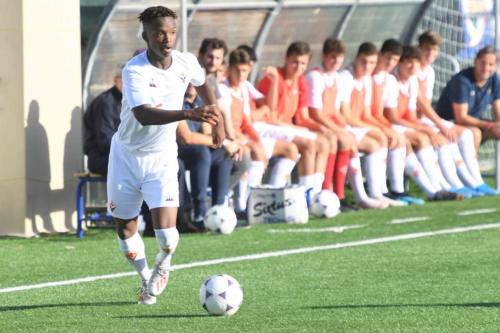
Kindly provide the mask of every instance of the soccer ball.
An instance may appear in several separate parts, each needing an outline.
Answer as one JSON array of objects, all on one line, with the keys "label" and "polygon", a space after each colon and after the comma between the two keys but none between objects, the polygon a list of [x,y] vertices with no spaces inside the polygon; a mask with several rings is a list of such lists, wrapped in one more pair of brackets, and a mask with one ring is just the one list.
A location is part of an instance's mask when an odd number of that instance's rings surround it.
[{"label": "soccer ball", "polygon": [[340,211],[340,202],[336,194],[331,191],[326,190],[322,190],[322,191],[316,194],[313,198],[310,209],[312,214],[318,217],[322,217],[331,218],[335,217]]},{"label": "soccer ball", "polygon": [[223,234],[228,234],[232,233],[235,228],[237,224],[237,219],[236,215],[232,209],[224,205],[215,205],[208,210],[204,218],[204,224],[207,229],[214,232],[219,232]]},{"label": "soccer ball", "polygon": [[200,303],[207,312],[212,315],[220,315],[227,316],[235,314],[239,309],[243,301],[243,292],[240,285],[237,280],[230,276],[225,274],[219,274],[210,277],[203,283],[200,289],[199,297]]}]

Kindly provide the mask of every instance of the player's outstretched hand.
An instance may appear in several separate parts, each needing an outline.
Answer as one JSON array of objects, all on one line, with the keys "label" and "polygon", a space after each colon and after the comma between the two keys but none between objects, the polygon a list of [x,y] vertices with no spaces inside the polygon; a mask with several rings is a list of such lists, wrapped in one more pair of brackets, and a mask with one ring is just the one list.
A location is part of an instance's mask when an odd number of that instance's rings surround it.
[{"label": "player's outstretched hand", "polygon": [[215,105],[207,105],[190,110],[188,118],[191,120],[200,122],[204,122],[208,123],[213,126],[214,126],[218,123],[219,119],[217,108]]}]

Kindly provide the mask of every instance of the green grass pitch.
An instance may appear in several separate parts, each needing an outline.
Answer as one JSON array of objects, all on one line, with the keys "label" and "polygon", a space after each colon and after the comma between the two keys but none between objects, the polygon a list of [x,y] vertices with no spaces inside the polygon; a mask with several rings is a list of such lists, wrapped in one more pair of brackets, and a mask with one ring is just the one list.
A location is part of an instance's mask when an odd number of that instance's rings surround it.
[{"label": "green grass pitch", "polygon": [[[0,328],[0,332],[410,332],[494,332],[500,330],[500,228],[443,235],[261,259],[234,262],[174,271],[166,291],[153,306],[136,305],[137,276],[131,276],[79,284],[11,292],[1,292],[4,288],[130,271],[131,267],[119,253],[114,233],[110,230],[90,230],[80,242],[74,235],[41,237],[33,239],[0,238]],[[356,241],[383,237],[500,222],[500,198],[483,198],[456,202],[430,203],[426,205],[342,214],[331,220],[312,220],[306,225],[272,224],[237,229],[232,235],[192,234],[182,235],[173,263],[179,264],[258,253]],[[198,289],[207,277],[218,272],[234,276],[243,285],[244,302],[239,312],[231,317],[209,317],[198,303]],[[342,232],[288,232],[288,229],[301,230],[353,225],[364,225],[357,229],[347,229]],[[156,251],[156,241],[146,237],[147,254],[151,264]],[[410,223],[391,224],[391,220],[425,216],[429,219]],[[481,209],[499,209],[471,215],[459,215],[460,212]]]}]

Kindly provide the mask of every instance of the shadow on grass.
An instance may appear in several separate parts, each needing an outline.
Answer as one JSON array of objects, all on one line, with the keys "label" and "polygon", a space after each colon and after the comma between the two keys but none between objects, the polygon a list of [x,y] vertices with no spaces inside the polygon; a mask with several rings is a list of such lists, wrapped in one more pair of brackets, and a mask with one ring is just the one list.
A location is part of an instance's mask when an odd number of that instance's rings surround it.
[{"label": "shadow on grass", "polygon": [[426,308],[439,307],[459,307],[470,308],[474,307],[487,308],[500,308],[500,302],[486,302],[484,303],[463,303],[437,304],[358,304],[333,305],[319,306],[314,306],[306,307],[306,309],[318,310],[337,309],[358,309],[385,308],[389,308],[420,307]]},{"label": "shadow on grass", "polygon": [[142,315],[126,316],[122,316],[112,317],[115,319],[157,319],[178,318],[195,318],[208,317],[208,315],[200,314],[154,314],[150,315]]},{"label": "shadow on grass", "polygon": [[90,307],[113,306],[132,305],[137,304],[134,302],[116,301],[118,302],[103,302],[81,303],[71,303],[49,304],[36,304],[30,305],[8,306],[0,306],[0,312],[15,311],[21,311],[37,309],[55,308],[76,307]]}]

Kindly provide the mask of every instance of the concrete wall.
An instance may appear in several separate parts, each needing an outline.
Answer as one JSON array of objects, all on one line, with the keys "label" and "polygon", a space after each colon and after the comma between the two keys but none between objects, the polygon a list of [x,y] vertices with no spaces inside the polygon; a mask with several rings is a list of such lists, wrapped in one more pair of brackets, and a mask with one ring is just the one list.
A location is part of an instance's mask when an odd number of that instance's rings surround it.
[{"label": "concrete wall", "polygon": [[3,138],[0,148],[0,219],[0,235],[8,234],[26,236],[44,232],[62,232],[74,229],[76,221],[74,198],[76,182],[71,175],[81,168],[81,80],[79,0],[23,0],[16,1],[0,0],[0,76],[0,128]]}]

